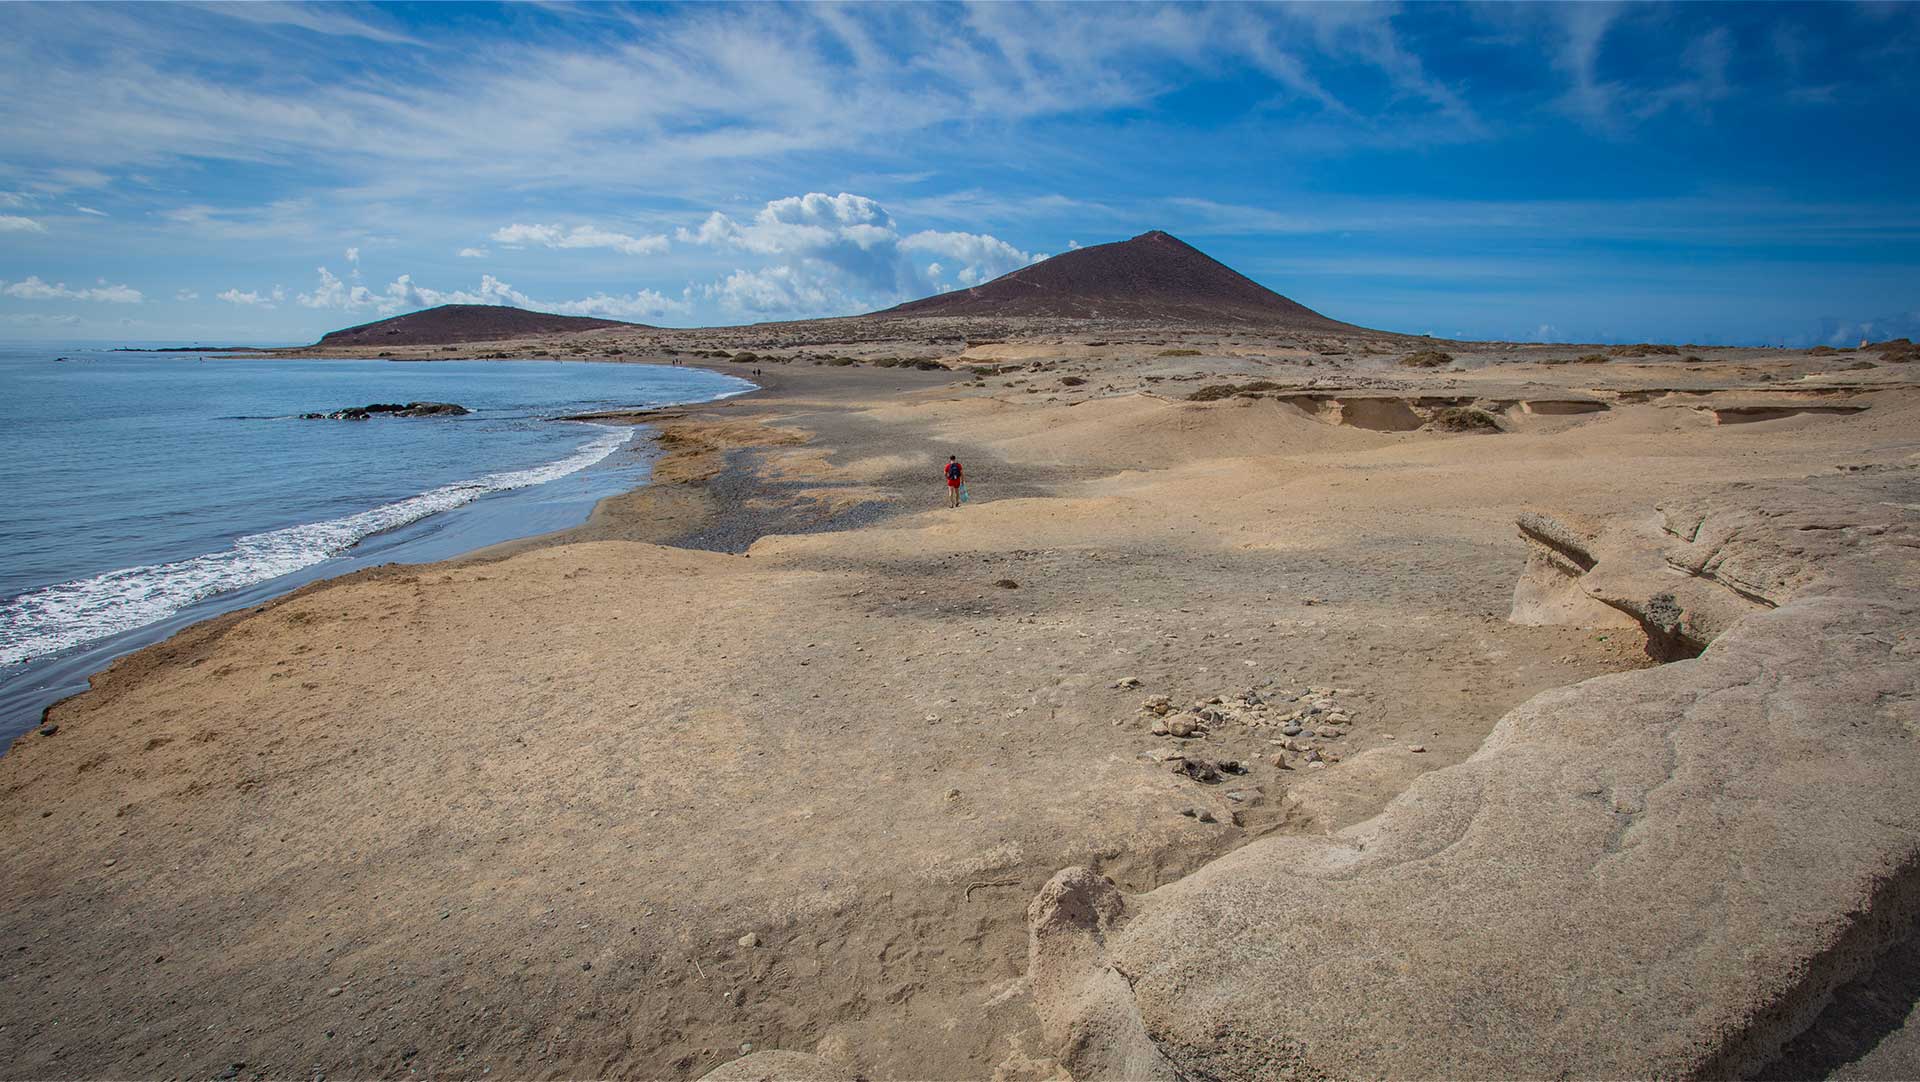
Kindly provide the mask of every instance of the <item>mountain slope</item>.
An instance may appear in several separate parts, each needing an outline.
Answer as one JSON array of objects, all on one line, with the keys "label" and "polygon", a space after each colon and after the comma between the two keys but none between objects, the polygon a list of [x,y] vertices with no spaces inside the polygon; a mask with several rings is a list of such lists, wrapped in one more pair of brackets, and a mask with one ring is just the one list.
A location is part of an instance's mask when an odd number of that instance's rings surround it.
[{"label": "mountain slope", "polygon": [[1022,316],[1117,319],[1178,323],[1226,323],[1271,326],[1313,331],[1350,332],[1362,329],[1332,320],[1264,287],[1165,232],[1155,230],[1124,241],[1071,250],[977,286],[903,304],[872,315],[896,317],[964,316],[969,317]]},{"label": "mountain slope", "polygon": [[318,341],[320,346],[404,346],[449,344],[498,340],[611,327],[638,327],[643,325],[605,319],[537,313],[509,306],[449,304],[327,333]]}]

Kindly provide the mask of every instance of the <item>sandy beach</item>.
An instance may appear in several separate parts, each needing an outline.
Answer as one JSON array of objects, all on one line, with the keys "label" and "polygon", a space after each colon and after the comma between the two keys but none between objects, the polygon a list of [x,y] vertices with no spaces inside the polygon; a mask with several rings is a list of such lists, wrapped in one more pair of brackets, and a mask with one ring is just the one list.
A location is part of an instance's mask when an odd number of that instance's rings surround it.
[{"label": "sandy beach", "polygon": [[[1858,353],[1443,344],[1449,362],[1407,367],[1418,340],[1008,321],[830,322],[684,332],[601,331],[515,346],[515,353],[765,371],[758,394],[644,417],[663,452],[653,484],[605,502],[583,527],[440,564],[363,571],[199,626],[117,663],[0,758],[1,1077],[696,1077],[748,1052],[812,1053],[851,1077],[1060,1078],[1065,1054],[1033,1005],[1027,906],[1060,869],[1084,865],[1138,895],[1262,838],[1328,835],[1372,818],[1424,774],[1468,761],[1502,717],[1546,691],[1668,660],[1626,614],[1515,603],[1531,557],[1515,520],[1530,510],[1601,525],[1732,485],[1916,468],[1920,414],[1913,366]],[[945,509],[938,468],[950,453],[966,465],[971,502]],[[1167,715],[1206,718],[1202,731],[1167,734]]]}]

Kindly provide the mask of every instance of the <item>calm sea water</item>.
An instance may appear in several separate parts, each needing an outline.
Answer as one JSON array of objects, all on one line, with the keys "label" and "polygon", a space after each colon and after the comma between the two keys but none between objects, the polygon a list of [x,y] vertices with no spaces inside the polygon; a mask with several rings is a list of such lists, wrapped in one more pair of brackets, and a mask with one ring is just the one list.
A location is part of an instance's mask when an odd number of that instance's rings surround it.
[{"label": "calm sea water", "polygon": [[[598,499],[645,480],[651,445],[634,429],[554,420],[572,412],[706,400],[751,389],[745,381],[701,370],[660,366],[543,362],[436,362],[239,360],[216,355],[0,346],[0,728],[0,745],[38,721],[39,710],[114,657],[196,620],[274,595],[315,579],[382,562],[431,560],[580,522]],[[369,402],[454,401],[474,411],[465,418],[377,418],[366,422],[302,420],[295,415]]]}]

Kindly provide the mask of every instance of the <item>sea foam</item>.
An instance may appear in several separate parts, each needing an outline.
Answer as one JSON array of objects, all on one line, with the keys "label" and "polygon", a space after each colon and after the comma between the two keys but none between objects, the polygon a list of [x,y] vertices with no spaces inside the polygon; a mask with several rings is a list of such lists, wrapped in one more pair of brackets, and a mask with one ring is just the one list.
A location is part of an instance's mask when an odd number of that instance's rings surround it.
[{"label": "sea foam", "polygon": [[228,549],[171,563],[132,567],[32,590],[0,603],[0,666],[22,663],[160,621],[201,600],[286,575],[340,555],[364,539],[466,504],[487,494],[541,484],[575,473],[600,461],[628,442],[634,430],[594,425],[600,431],[568,457],[545,465],[454,483],[344,517],[239,537]]}]

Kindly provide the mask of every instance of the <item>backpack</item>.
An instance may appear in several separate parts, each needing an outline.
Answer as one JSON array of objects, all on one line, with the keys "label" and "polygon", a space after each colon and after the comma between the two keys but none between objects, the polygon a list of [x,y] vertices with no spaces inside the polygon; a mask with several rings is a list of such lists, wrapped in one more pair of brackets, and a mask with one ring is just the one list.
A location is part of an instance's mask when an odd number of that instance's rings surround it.
[{"label": "backpack", "polygon": [[960,475],[961,469],[960,465],[956,462],[951,462],[946,465],[945,476],[950,480],[957,479]]}]

